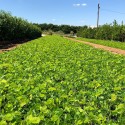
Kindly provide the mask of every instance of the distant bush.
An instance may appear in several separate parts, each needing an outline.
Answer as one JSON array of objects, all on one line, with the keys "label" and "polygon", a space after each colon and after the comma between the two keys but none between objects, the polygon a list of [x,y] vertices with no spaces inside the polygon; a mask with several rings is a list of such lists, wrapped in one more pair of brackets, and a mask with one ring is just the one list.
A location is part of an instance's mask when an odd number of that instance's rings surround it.
[{"label": "distant bush", "polygon": [[111,40],[125,42],[125,25],[123,23],[120,25],[118,24],[116,20],[111,24],[106,24],[101,26],[97,28],[86,27],[86,26],[81,28],[77,33],[77,36],[85,38],[97,39],[106,40]]},{"label": "distant bush", "polygon": [[83,26],[77,26],[65,25],[61,25],[49,24],[43,23],[45,24],[33,24],[40,27],[42,31],[47,31],[48,32],[50,30],[55,33],[61,32],[62,35],[62,33],[65,34],[70,34],[71,31],[73,31],[76,35],[77,31]]},{"label": "distant bush", "polygon": [[63,30],[62,32],[61,30],[54,33],[61,36],[64,36]]},{"label": "distant bush", "polygon": [[18,42],[21,41],[28,39],[34,39],[41,36],[41,29],[31,23],[27,22],[29,21],[24,20],[21,18],[15,17],[13,16],[9,13],[4,11],[0,11],[0,42],[1,40],[0,44],[4,42],[1,41]]},{"label": "distant bush", "polygon": [[48,33],[48,35],[53,35],[53,31],[51,30],[49,30]]}]

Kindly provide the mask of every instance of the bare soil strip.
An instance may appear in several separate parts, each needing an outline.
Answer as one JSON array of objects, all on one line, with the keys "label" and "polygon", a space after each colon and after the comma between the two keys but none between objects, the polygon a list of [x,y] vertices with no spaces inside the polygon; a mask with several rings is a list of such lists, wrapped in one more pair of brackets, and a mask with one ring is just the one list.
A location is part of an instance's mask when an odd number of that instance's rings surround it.
[{"label": "bare soil strip", "polygon": [[0,53],[7,51],[9,51],[16,48],[22,44],[27,43],[25,42],[30,42],[30,40],[28,39],[26,39],[22,41],[18,41],[20,42],[15,44],[11,43],[6,45],[1,46],[3,45],[0,45]]},{"label": "bare soil strip", "polygon": [[91,46],[95,48],[102,49],[113,53],[114,54],[118,54],[125,55],[125,50],[123,50],[119,49],[106,46],[92,43],[83,41],[81,40],[77,40],[73,38],[70,38],[64,37],[70,40],[72,40],[76,42],[80,42]]},{"label": "bare soil strip", "polygon": [[21,44],[14,44],[10,46],[11,45],[9,45],[4,48],[0,49],[0,53],[7,51],[9,51],[19,46]]}]

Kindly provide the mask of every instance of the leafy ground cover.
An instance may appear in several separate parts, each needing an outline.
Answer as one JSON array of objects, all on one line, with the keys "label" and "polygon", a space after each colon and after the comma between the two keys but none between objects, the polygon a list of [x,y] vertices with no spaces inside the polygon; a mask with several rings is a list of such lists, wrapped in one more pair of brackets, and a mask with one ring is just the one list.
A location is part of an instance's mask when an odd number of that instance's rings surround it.
[{"label": "leafy ground cover", "polygon": [[15,125],[29,125],[34,124],[51,125],[55,124],[60,125],[103,125],[124,125],[125,121],[125,57],[117,55],[112,54],[101,50],[97,50],[87,45],[80,43],[76,43],[58,36],[45,36],[47,37],[40,38],[24,44],[18,48],[11,51],[0,54],[0,125],[6,125],[10,124]]},{"label": "leafy ground cover", "polygon": [[106,40],[101,40],[93,39],[81,38],[77,38],[78,40],[82,40],[88,42],[94,43],[107,46],[117,48],[124,50],[125,50],[125,43],[123,42],[119,42]]}]

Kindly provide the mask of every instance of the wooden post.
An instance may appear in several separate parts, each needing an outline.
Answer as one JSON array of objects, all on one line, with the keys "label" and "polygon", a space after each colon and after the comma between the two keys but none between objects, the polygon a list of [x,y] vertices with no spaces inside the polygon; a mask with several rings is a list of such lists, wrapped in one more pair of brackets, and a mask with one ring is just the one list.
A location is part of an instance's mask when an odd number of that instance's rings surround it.
[{"label": "wooden post", "polygon": [[97,29],[99,27],[99,23],[100,11],[100,0],[99,1],[98,6],[97,19]]}]

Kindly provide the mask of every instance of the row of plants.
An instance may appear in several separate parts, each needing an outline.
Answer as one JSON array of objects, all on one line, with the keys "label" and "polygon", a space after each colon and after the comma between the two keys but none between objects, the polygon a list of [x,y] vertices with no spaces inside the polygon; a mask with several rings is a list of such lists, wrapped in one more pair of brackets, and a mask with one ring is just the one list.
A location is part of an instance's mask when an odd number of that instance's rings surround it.
[{"label": "row of plants", "polygon": [[13,16],[9,13],[4,11],[0,11],[0,44],[4,44],[14,42],[18,43],[18,42],[29,39],[33,39],[37,38],[41,36],[41,29],[38,27],[21,18],[15,17]]},{"label": "row of plants", "polygon": [[91,39],[79,37],[75,39],[82,40],[88,42],[94,43],[107,46],[120,49],[125,50],[125,43],[124,42],[120,42],[107,40],[101,40],[95,39]]},{"label": "row of plants", "polygon": [[107,24],[100,26],[97,28],[93,28],[85,26],[78,31],[77,34],[79,37],[94,39],[108,40],[112,40],[117,41],[125,42],[125,26],[123,22],[122,23],[121,25],[118,24],[116,20],[111,24]]},{"label": "row of plants", "polygon": [[9,52],[5,52],[0,55],[0,125],[30,125],[34,124],[45,125],[124,125],[125,121],[125,57],[117,55],[114,55],[110,53],[90,47],[90,46],[68,40],[58,36],[53,35],[40,38],[24,44],[17,48]]}]

